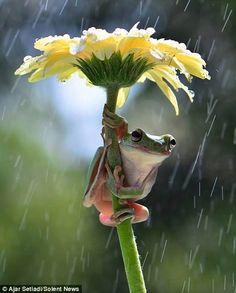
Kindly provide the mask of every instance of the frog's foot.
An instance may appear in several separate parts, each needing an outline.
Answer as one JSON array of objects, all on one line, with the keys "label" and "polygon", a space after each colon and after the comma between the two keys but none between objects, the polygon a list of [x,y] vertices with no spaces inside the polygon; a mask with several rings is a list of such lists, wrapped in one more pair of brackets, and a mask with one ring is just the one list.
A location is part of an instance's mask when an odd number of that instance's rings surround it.
[{"label": "frog's foot", "polygon": [[115,213],[111,216],[110,216],[100,213],[99,218],[101,223],[107,226],[111,226],[114,227],[121,223],[125,220],[131,218],[131,222],[132,224],[139,223],[145,221],[149,218],[149,213],[148,209],[144,206],[140,204],[134,203],[133,201],[129,200],[120,200],[121,204],[126,204],[127,207]]},{"label": "frog's foot", "polygon": [[116,114],[109,111],[107,106],[105,103],[103,113],[103,117],[102,124],[116,130],[118,138],[121,139],[128,131],[128,124],[126,120],[122,117]]},{"label": "frog's foot", "polygon": [[119,188],[123,187],[124,181],[125,176],[122,173],[122,167],[119,165],[115,167],[113,173],[114,178],[117,189],[121,189]]},{"label": "frog's foot", "polygon": [[134,210],[135,209],[127,207],[129,208],[123,208],[120,210],[116,212],[111,216],[108,216],[104,214],[100,213],[99,218],[101,223],[107,226],[116,226],[124,221],[128,219],[133,219],[134,217]]},{"label": "frog's foot", "polygon": [[105,103],[103,113],[103,118],[102,123],[107,126],[111,128],[117,128],[121,126],[124,122],[124,118],[120,116],[119,115],[109,111],[107,106]]},{"label": "frog's foot", "polygon": [[149,218],[149,210],[144,206],[140,204],[135,203],[131,200],[127,200],[127,204],[129,207],[134,209],[134,216],[131,222],[133,223],[131,224],[138,223],[145,221]]}]

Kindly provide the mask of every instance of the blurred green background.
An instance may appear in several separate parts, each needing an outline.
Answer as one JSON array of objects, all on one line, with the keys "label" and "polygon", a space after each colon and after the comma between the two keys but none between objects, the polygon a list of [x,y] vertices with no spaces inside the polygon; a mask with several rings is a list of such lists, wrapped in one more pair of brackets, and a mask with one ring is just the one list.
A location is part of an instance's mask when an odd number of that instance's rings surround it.
[{"label": "blurred green background", "polygon": [[95,208],[87,209],[82,206],[82,197],[88,165],[96,149],[102,142],[100,138],[101,116],[105,95],[102,89],[88,88],[76,77],[61,85],[53,78],[30,85],[25,78],[14,77],[14,71],[22,62],[24,56],[39,54],[33,48],[34,39],[46,36],[66,34],[79,37],[82,30],[93,26],[113,31],[117,26],[129,29],[139,20],[141,28],[155,25],[157,38],[173,39],[187,44],[192,51],[199,52],[207,62],[207,67],[212,77],[211,81],[194,80],[190,86],[196,93],[195,102],[191,105],[184,93],[178,93],[180,116],[176,117],[173,109],[156,86],[148,82],[141,86],[134,86],[129,100],[119,112],[129,120],[130,129],[140,127],[153,134],[171,133],[176,137],[178,144],[173,154],[160,168],[156,184],[151,193],[143,202],[151,211],[150,221],[134,226],[148,291],[152,293],[193,292],[236,292],[236,225],[235,204],[236,174],[235,170],[236,158],[236,105],[235,101],[236,35],[235,1],[145,0],[141,1],[77,0],[0,0],[0,201],[0,284],[82,284],[84,292],[112,293],[128,291],[116,231],[100,224]]}]

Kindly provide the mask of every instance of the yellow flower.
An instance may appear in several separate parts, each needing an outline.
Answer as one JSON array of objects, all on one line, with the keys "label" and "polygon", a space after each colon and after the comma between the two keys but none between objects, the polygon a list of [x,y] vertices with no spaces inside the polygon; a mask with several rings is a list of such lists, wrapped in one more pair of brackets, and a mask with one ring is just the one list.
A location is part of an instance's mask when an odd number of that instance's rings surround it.
[{"label": "yellow flower", "polygon": [[178,104],[172,88],[177,91],[183,88],[192,102],[194,94],[179,80],[178,73],[184,74],[190,83],[192,75],[202,79],[210,79],[208,71],[204,68],[206,64],[199,54],[193,53],[186,48],[185,44],[170,40],[161,39],[157,40],[150,36],[156,31],[152,28],[142,29],[138,29],[136,24],[129,32],[124,29],[117,29],[113,32],[108,34],[107,30],[91,28],[83,32],[81,37],[70,38],[70,35],[48,37],[36,40],[34,47],[44,53],[37,57],[25,56],[24,63],[16,70],[15,74],[22,75],[33,72],[29,78],[29,82],[34,82],[51,76],[56,75],[61,82],[71,77],[72,74],[77,73],[91,84],[107,87],[110,83],[115,84],[120,88],[118,97],[117,106],[121,107],[124,103],[127,97],[129,91],[129,87],[136,82],[144,82],[146,78],[156,83],[167,97],[174,107],[177,115],[179,114]]}]

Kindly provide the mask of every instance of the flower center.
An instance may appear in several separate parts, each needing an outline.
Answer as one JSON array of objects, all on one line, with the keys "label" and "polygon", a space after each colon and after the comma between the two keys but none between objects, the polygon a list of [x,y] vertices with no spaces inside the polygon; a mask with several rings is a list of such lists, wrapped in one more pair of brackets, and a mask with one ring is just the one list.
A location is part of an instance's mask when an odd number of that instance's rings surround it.
[{"label": "flower center", "polygon": [[115,85],[119,87],[129,87],[133,85],[141,77],[143,73],[152,68],[155,64],[148,62],[147,58],[140,57],[136,59],[133,52],[129,54],[123,58],[120,52],[114,52],[110,57],[103,60],[100,59],[93,54],[92,55],[91,59],[77,59],[78,64],[73,64],[76,66],[84,73],[92,84],[98,86],[107,87],[111,85]]}]

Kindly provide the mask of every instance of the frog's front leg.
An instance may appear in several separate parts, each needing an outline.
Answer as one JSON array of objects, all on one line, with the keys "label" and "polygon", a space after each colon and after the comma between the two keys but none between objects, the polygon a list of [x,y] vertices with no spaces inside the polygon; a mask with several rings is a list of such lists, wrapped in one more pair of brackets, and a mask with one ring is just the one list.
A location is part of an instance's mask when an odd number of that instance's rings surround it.
[{"label": "frog's front leg", "polygon": [[[107,170],[108,175],[107,182],[107,186],[110,191],[116,196],[120,198],[120,203],[122,207],[120,210],[111,215],[105,213],[105,214],[101,213],[99,217],[100,221],[105,225],[110,226],[115,226],[120,223],[130,218],[132,223],[136,223],[144,221],[148,219],[149,215],[149,211],[145,206],[138,204],[134,202],[135,199],[143,194],[144,187],[148,180],[148,179],[144,180],[143,184],[139,188],[133,187],[126,187],[123,185],[124,181],[124,175],[120,174],[122,169],[121,166],[116,166],[113,173],[112,172],[108,164],[106,162],[105,166]],[[112,202],[110,202],[110,207],[112,210]]]},{"label": "frog's front leg", "polygon": [[108,176],[107,181],[107,185],[111,192],[115,195],[121,199],[136,199],[142,196],[146,185],[149,181],[155,174],[156,173],[156,169],[151,170],[150,172],[143,182],[138,186],[124,186],[124,182],[125,176],[121,173],[122,169],[122,167],[120,166],[116,166],[113,172],[113,174],[108,164],[106,162],[105,166],[107,170]]},{"label": "frog's front leg", "polygon": [[107,105],[105,104],[103,112],[103,118],[102,122],[104,126],[105,125],[115,130],[119,141],[121,139],[127,134],[128,130],[128,123],[125,118],[124,118],[120,116],[115,113],[109,111]]}]

